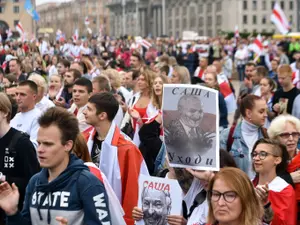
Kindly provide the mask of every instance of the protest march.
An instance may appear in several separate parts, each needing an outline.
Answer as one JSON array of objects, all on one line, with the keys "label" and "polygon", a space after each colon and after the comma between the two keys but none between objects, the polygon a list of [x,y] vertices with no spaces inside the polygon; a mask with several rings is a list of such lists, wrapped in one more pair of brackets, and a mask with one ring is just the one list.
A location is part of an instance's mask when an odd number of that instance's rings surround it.
[{"label": "protest march", "polygon": [[[124,35],[120,37],[92,33],[82,34],[76,29],[73,36],[67,38],[63,29],[57,30],[55,39],[44,35],[29,37],[20,20],[16,25],[17,37],[9,30],[1,37],[0,46],[0,225],[226,225],[300,225],[300,36],[290,32],[286,16],[277,2],[270,18],[281,37],[259,35],[241,36],[237,27],[233,36],[227,35],[202,38],[187,37],[183,38]],[[39,16],[27,0],[25,8],[36,21]]]}]

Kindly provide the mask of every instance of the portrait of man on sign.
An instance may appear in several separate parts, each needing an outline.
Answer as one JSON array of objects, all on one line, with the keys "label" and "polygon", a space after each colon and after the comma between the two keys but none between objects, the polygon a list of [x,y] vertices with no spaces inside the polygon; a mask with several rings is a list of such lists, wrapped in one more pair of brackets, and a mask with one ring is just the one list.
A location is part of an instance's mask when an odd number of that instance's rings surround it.
[{"label": "portrait of man on sign", "polygon": [[167,225],[167,216],[170,215],[172,201],[171,200],[170,194],[168,191],[162,190],[158,190],[154,188],[144,187],[141,198],[142,198],[142,210],[144,215],[143,219],[145,225]]}]

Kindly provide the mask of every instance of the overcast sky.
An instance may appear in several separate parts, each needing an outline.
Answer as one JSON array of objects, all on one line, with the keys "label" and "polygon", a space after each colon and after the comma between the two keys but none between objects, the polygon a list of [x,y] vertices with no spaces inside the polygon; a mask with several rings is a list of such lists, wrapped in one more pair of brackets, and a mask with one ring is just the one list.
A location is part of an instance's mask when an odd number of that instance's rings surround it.
[{"label": "overcast sky", "polygon": [[70,1],[68,0],[36,0],[36,5],[37,5],[50,2],[59,2]]}]

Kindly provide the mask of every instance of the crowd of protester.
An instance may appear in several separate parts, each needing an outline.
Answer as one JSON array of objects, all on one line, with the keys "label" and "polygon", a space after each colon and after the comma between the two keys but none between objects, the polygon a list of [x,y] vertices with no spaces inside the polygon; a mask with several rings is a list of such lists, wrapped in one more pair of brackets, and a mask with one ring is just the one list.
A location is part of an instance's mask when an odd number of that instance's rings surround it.
[{"label": "crowd of protester", "polygon": [[[256,55],[253,49],[254,39],[236,39],[214,38],[189,42],[164,38],[146,40],[152,45],[147,48],[132,38],[111,39],[106,37],[72,41],[71,39],[51,43],[44,38],[31,42],[5,41],[0,46],[0,122],[0,224],[32,225],[53,224],[92,224],[131,225],[147,216],[138,206],[138,179],[141,174],[177,180],[182,190],[182,215],[168,215],[167,220],[156,224],[185,225],[205,224],[256,225],[264,224],[281,225],[300,225],[300,155],[298,145],[300,133],[300,84],[300,46],[298,40],[290,39],[275,40],[264,37],[262,54]],[[202,85],[220,92],[218,100],[220,141],[220,172],[214,172],[170,167],[163,137],[162,102],[164,84],[185,84]],[[159,213],[153,209],[153,213],[160,220]]]}]

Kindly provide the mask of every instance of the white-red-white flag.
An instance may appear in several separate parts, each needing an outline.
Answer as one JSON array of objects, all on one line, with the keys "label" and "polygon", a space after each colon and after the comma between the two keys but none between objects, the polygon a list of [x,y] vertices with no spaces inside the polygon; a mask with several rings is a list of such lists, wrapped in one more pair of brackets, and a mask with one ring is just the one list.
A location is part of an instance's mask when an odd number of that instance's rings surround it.
[{"label": "white-red-white flag", "polygon": [[235,27],[235,31],[234,36],[235,38],[239,38],[239,30],[237,24]]},{"label": "white-red-white flag", "polygon": [[263,50],[263,45],[261,35],[258,35],[256,39],[254,40],[253,44],[252,49],[258,56],[262,54]]},{"label": "white-red-white flag", "polygon": [[10,38],[13,34],[10,28],[7,30],[6,29],[7,37],[8,38]]},{"label": "white-red-white flag", "polygon": [[77,41],[79,37],[78,29],[75,29],[75,31],[72,37],[73,39],[73,41]]},{"label": "white-red-white flag", "polygon": [[21,23],[19,21],[17,25],[16,24],[16,29],[19,33],[21,37],[23,37],[25,33],[25,32]]},{"label": "white-red-white flag", "polygon": [[144,39],[143,39],[141,43],[141,45],[147,49],[148,49],[153,45],[151,43]]},{"label": "white-red-white flag", "polygon": [[278,3],[275,3],[272,13],[271,18],[271,20],[275,25],[280,32],[280,33],[284,34],[286,34],[288,33],[290,29],[290,25],[288,20],[286,16]]},{"label": "white-red-white flag", "polygon": [[85,23],[84,21],[85,25],[89,25],[90,23],[88,16],[86,17],[85,18]]}]

